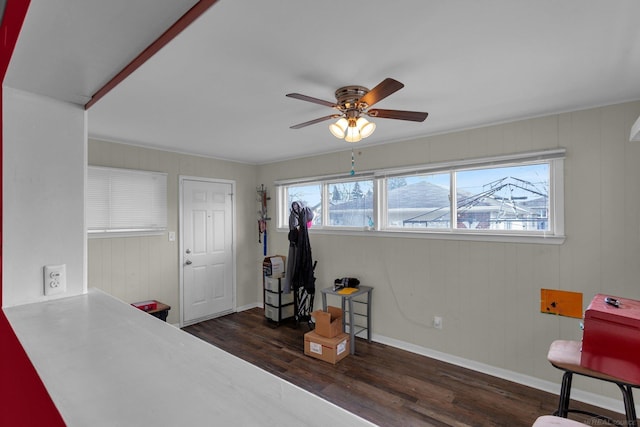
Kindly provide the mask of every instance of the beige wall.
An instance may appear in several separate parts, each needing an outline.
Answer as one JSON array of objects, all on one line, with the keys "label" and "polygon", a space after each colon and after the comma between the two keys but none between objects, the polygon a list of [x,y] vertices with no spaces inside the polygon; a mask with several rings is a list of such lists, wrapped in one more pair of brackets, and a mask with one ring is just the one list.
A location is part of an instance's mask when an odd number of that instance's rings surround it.
[{"label": "beige wall", "polygon": [[[640,102],[636,102],[487,127],[383,146],[356,145],[356,169],[366,170],[563,147],[568,151],[565,163],[565,243],[561,245],[459,241],[385,237],[311,234],[318,289],[330,285],[336,277],[355,276],[375,288],[372,319],[374,336],[440,352],[510,372],[558,384],[561,374],[546,362],[547,347],[554,339],[581,339],[580,320],[539,313],[540,288],[553,288],[583,292],[585,308],[595,293],[601,292],[640,300],[640,144],[628,142],[630,127],[640,114]],[[259,166],[245,165],[97,141],[89,141],[89,164],[165,171],[169,173],[170,229],[177,232],[177,174],[195,175],[237,180],[237,245],[238,307],[261,304],[260,279],[261,249],[256,239],[256,187],[263,182],[274,197],[273,180],[349,172],[351,159],[350,151]],[[169,243],[165,236],[156,238],[89,239],[89,286],[97,286],[127,301],[156,298],[178,307],[178,243]],[[269,224],[270,254],[288,253],[287,233],[275,232],[275,219]],[[578,378],[574,382],[578,388],[619,399],[619,391],[608,386]],[[444,329],[436,330],[431,326],[433,315],[443,316]],[[269,203],[270,215],[275,216],[275,196]],[[172,310],[169,321],[177,323],[177,311]]]},{"label": "beige wall", "polygon": [[176,232],[176,241],[169,242],[167,234],[149,237],[103,238],[88,238],[88,286],[99,288],[128,303],[155,298],[172,306],[167,322],[178,323],[180,316],[179,294],[178,191],[178,176],[183,175],[232,180],[236,182],[235,212],[236,228],[236,253],[237,257],[236,274],[237,285],[236,306],[241,307],[261,303],[258,278],[260,270],[257,237],[256,166],[218,160],[101,141],[89,140],[88,151],[88,163],[92,165],[168,172],[168,231]]},{"label": "beige wall", "polygon": [[[384,146],[367,147],[366,143],[356,144],[356,169],[365,170],[562,147],[566,148],[565,179],[566,241],[563,245],[481,242],[362,236],[310,235],[314,258],[318,260],[316,275],[319,287],[329,286],[335,277],[356,276],[365,284],[373,286],[373,328],[374,334],[556,383],[561,375],[545,361],[549,344],[556,339],[581,339],[580,320],[539,313],[540,288],[554,288],[583,292],[585,307],[598,291],[640,300],[640,144],[629,142],[630,128],[640,113],[640,103],[630,103],[481,128]],[[260,168],[258,181],[272,184],[274,180],[344,172],[346,177],[350,167],[351,151],[267,165]],[[276,252],[286,253],[286,234],[271,232],[271,243]],[[431,326],[433,315],[443,316],[443,330],[436,330]],[[603,386],[580,382],[575,382],[584,389],[600,393]],[[607,389],[605,393],[619,398],[618,391]]]}]

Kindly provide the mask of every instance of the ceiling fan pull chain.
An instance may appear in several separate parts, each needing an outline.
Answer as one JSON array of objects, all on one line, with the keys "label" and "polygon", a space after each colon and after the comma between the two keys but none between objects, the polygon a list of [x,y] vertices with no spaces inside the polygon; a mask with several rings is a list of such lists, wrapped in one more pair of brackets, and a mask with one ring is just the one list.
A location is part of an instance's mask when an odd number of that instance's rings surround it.
[{"label": "ceiling fan pull chain", "polygon": [[352,148],[351,159],[351,169],[350,174],[351,176],[355,175],[355,171],[354,167],[355,165],[354,152]]}]

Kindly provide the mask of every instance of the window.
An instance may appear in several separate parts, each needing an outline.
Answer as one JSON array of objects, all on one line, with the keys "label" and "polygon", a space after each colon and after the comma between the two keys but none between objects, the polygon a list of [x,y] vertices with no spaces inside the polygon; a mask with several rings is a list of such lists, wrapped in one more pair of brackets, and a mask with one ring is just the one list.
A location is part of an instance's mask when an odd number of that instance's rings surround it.
[{"label": "window", "polygon": [[528,231],[549,230],[549,188],[550,182],[549,163],[495,168],[484,168],[455,172],[456,192],[456,228],[463,229]]},{"label": "window", "polygon": [[308,207],[313,211],[314,215],[312,222],[313,225],[322,225],[322,185],[319,183],[310,183],[312,184],[298,185],[293,185],[286,188],[286,195],[285,199],[287,202],[286,212],[289,212],[293,202],[299,202],[304,206]]},{"label": "window", "polygon": [[362,172],[357,177],[343,178],[333,176],[309,178],[309,183],[302,181],[277,181],[279,203],[279,228],[287,227],[289,221],[281,214],[286,211],[280,206],[285,199],[289,205],[293,200],[301,201],[314,210],[315,231],[366,231],[381,233],[403,232],[419,235],[471,239],[480,236],[500,236],[508,241],[511,237],[528,238],[542,238],[556,244],[564,239],[563,180],[564,149],[424,165],[414,167]]},{"label": "window", "polygon": [[330,226],[343,227],[369,228],[374,226],[374,213],[373,180],[358,180],[354,181],[340,181],[328,183],[328,223]]},{"label": "window", "polygon": [[87,197],[87,228],[89,235],[140,234],[158,233],[167,230],[167,174],[163,173],[88,166]]},{"label": "window", "polygon": [[386,195],[387,205],[386,209],[387,219],[387,227],[391,229],[397,228],[404,229],[449,229],[451,222],[450,189],[450,175],[443,173],[412,176],[399,176],[386,179]]}]

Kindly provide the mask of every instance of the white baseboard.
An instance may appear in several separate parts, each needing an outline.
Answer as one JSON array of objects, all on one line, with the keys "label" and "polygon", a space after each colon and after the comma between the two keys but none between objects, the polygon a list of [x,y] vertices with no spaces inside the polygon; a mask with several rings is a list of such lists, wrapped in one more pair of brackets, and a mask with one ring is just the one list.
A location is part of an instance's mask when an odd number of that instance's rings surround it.
[{"label": "white baseboard", "polygon": [[[559,395],[560,389],[560,382],[556,383],[552,382],[504,369],[499,368],[479,362],[452,355],[380,335],[374,334],[371,340],[387,345],[448,363],[507,380],[547,392]],[[622,397],[615,399],[582,390],[572,387],[571,392],[571,398],[578,401],[623,414],[625,413]],[[636,404],[636,412],[640,413],[640,406]]]},{"label": "white baseboard", "polygon": [[263,304],[261,303],[252,303],[254,304],[250,304],[239,307],[236,308],[236,312],[240,312],[255,308],[263,308]]}]

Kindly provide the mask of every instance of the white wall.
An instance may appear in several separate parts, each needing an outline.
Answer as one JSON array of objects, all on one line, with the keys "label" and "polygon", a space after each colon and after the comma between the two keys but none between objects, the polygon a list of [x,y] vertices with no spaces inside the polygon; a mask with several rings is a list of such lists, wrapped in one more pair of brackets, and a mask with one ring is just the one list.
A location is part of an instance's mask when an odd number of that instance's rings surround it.
[{"label": "white wall", "polygon": [[[392,237],[323,235],[310,233],[313,256],[318,262],[316,273],[318,288],[329,286],[336,277],[358,276],[364,284],[373,286],[373,331],[375,335],[548,381],[559,382],[561,375],[546,360],[549,344],[556,339],[581,339],[579,320],[540,313],[540,288],[549,288],[583,292],[585,307],[598,291],[640,300],[640,142],[629,143],[629,129],[640,113],[640,103],[636,102],[521,121],[382,146],[367,146],[366,142],[353,145],[356,153],[356,169],[367,170],[563,147],[568,151],[565,166],[565,228],[567,239],[563,245],[454,241]],[[351,151],[261,166],[258,180],[272,185],[274,180],[337,173],[349,174]],[[619,392],[602,384],[575,379],[577,386],[598,393],[605,392],[619,400]],[[288,245],[286,233],[270,229],[273,252],[286,254]],[[432,327],[433,315],[444,317],[444,328],[438,331]]]},{"label": "white wall", "polygon": [[[84,217],[84,188],[86,164],[86,113],[82,107],[6,87],[3,90],[3,260],[3,306],[11,306],[80,294],[86,291],[86,272]],[[45,297],[43,290],[43,265],[66,264],[67,280],[67,293],[53,297]]]},{"label": "white wall", "polygon": [[88,286],[98,288],[126,302],[156,299],[170,305],[168,322],[178,324],[180,317],[179,290],[179,265],[178,178],[181,175],[230,180],[236,181],[235,207],[236,235],[235,247],[237,256],[236,275],[237,284],[236,301],[238,307],[261,303],[257,290],[260,283],[256,276],[261,269],[257,253],[257,221],[256,166],[115,143],[90,139],[88,147],[88,162],[92,165],[167,172],[168,231],[176,232],[176,241],[170,242],[167,235],[118,238],[92,238],[88,240]]}]

